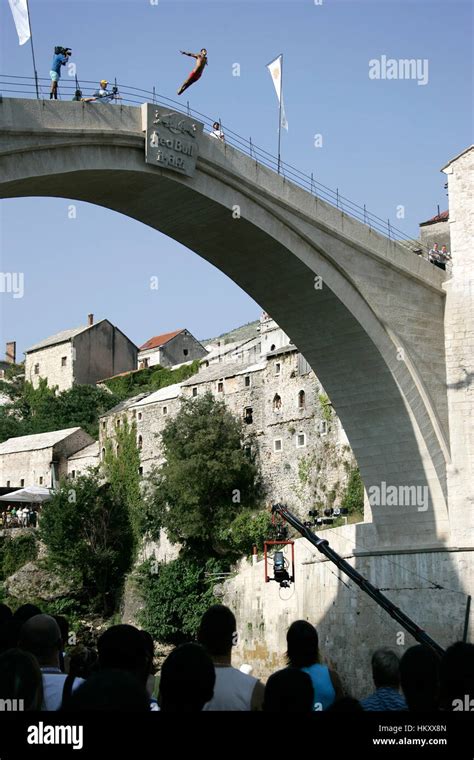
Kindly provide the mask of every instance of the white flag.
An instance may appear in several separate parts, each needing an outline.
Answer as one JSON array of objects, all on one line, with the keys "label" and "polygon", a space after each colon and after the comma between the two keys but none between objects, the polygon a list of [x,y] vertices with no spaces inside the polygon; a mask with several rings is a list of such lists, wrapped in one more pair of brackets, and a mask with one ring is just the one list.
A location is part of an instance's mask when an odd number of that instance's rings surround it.
[{"label": "white flag", "polygon": [[281,127],[288,131],[288,123],[286,118],[283,100],[282,89],[282,55],[279,55],[274,61],[267,65],[267,67],[272,77],[278,99],[281,104]]},{"label": "white flag", "polygon": [[27,0],[8,0],[11,8],[19,39],[19,44],[22,45],[30,39],[31,35]]}]

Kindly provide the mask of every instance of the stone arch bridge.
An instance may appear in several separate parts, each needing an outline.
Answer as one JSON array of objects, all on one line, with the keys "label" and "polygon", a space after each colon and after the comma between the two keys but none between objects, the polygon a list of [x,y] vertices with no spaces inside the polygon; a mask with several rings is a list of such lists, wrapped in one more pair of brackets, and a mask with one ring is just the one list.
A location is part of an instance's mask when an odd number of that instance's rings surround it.
[{"label": "stone arch bridge", "polygon": [[[203,133],[200,123],[160,107],[99,106],[85,103],[4,99],[0,104],[0,197],[50,196],[74,199],[103,206],[138,220],[175,239],[219,268],[261,305],[287,333],[320,378],[347,433],[367,490],[384,484],[428,493],[428,503],[408,506],[378,504],[368,511],[365,540],[374,546],[437,546],[453,540],[454,516],[466,508],[465,464],[453,462],[446,352],[446,274],[411,251],[295,185],[233,147]],[[457,486],[450,489],[450,477]]]}]

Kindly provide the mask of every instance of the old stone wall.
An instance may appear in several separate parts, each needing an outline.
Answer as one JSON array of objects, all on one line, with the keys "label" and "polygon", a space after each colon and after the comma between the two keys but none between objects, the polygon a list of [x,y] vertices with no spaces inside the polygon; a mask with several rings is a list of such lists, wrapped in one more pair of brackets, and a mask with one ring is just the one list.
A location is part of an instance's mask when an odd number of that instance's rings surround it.
[{"label": "old stone wall", "polygon": [[[49,388],[57,385],[59,392],[70,389],[74,383],[73,368],[73,347],[71,342],[65,342],[32,352],[26,355],[25,366],[25,380],[31,382],[36,389],[39,385],[40,378],[47,378]],[[38,374],[35,373],[35,366],[38,366]]]},{"label": "old stone wall", "polygon": [[[318,630],[323,658],[338,671],[347,690],[358,699],[372,692],[370,661],[373,651],[380,647],[390,647],[400,655],[410,646],[417,643],[402,627],[304,539],[298,539],[295,544],[296,582],[290,589],[280,589],[276,582],[265,583],[263,559],[256,564],[243,560],[236,575],[224,584],[222,602],[232,608],[237,618],[239,641],[233,655],[234,664],[251,663],[255,674],[263,679],[285,664],[286,632],[290,624],[297,619],[309,620]],[[474,552],[448,551],[409,553],[354,555],[356,536],[355,526],[349,525],[340,528],[317,531],[353,566],[379,588],[435,640],[444,647],[462,638],[468,590],[474,584]],[[474,630],[474,612],[471,613],[468,641]],[[364,551],[359,547],[355,553]]]}]

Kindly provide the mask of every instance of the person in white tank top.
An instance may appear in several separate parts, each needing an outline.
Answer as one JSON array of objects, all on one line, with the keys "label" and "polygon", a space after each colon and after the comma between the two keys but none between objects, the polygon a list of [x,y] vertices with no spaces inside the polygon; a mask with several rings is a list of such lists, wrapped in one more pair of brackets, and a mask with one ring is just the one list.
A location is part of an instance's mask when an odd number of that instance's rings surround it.
[{"label": "person in white tank top", "polygon": [[256,677],[243,673],[231,665],[232,647],[236,640],[236,623],[235,616],[229,608],[222,605],[214,605],[203,615],[198,634],[198,641],[205,648],[212,659],[215,667],[216,679],[213,698],[205,704],[203,711],[256,711],[262,709],[264,689],[263,685]]}]

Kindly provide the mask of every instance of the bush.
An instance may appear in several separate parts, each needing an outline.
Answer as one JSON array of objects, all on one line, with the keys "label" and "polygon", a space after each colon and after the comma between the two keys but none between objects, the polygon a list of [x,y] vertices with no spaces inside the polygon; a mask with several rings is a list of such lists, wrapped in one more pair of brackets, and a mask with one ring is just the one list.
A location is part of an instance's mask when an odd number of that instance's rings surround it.
[{"label": "bush", "polygon": [[4,578],[11,576],[20,568],[27,563],[36,559],[38,554],[38,549],[36,537],[31,534],[22,534],[13,538],[7,537],[3,545],[1,555],[3,555],[2,568],[2,574]]},{"label": "bush", "polygon": [[251,554],[254,544],[259,551],[263,551],[263,543],[274,535],[274,527],[272,521],[271,514],[267,511],[245,511],[238,514],[229,527],[226,532],[226,537],[229,543],[231,550],[238,556]]},{"label": "bush", "polygon": [[364,500],[364,488],[358,467],[356,467],[351,469],[347,486],[341,501],[341,506],[348,509],[349,514],[356,512],[363,512]]},{"label": "bush", "polygon": [[98,611],[109,614],[116,608],[125,574],[130,569],[133,557],[134,539],[130,516],[126,505],[115,499],[110,485],[100,485],[96,474],[88,476],[81,476],[73,482],[63,481],[51,500],[43,506],[40,527],[40,534],[48,549],[49,559],[60,576],[68,580],[74,579],[78,589]]},{"label": "bush", "polygon": [[195,636],[203,613],[217,601],[213,594],[213,578],[206,578],[206,573],[215,573],[223,570],[224,565],[216,559],[210,559],[205,562],[201,559],[187,555],[184,555],[167,564],[159,564],[154,561],[149,560],[141,566],[139,575],[140,581],[140,589],[145,605],[139,616],[139,623],[158,641],[175,645],[192,640]]}]

